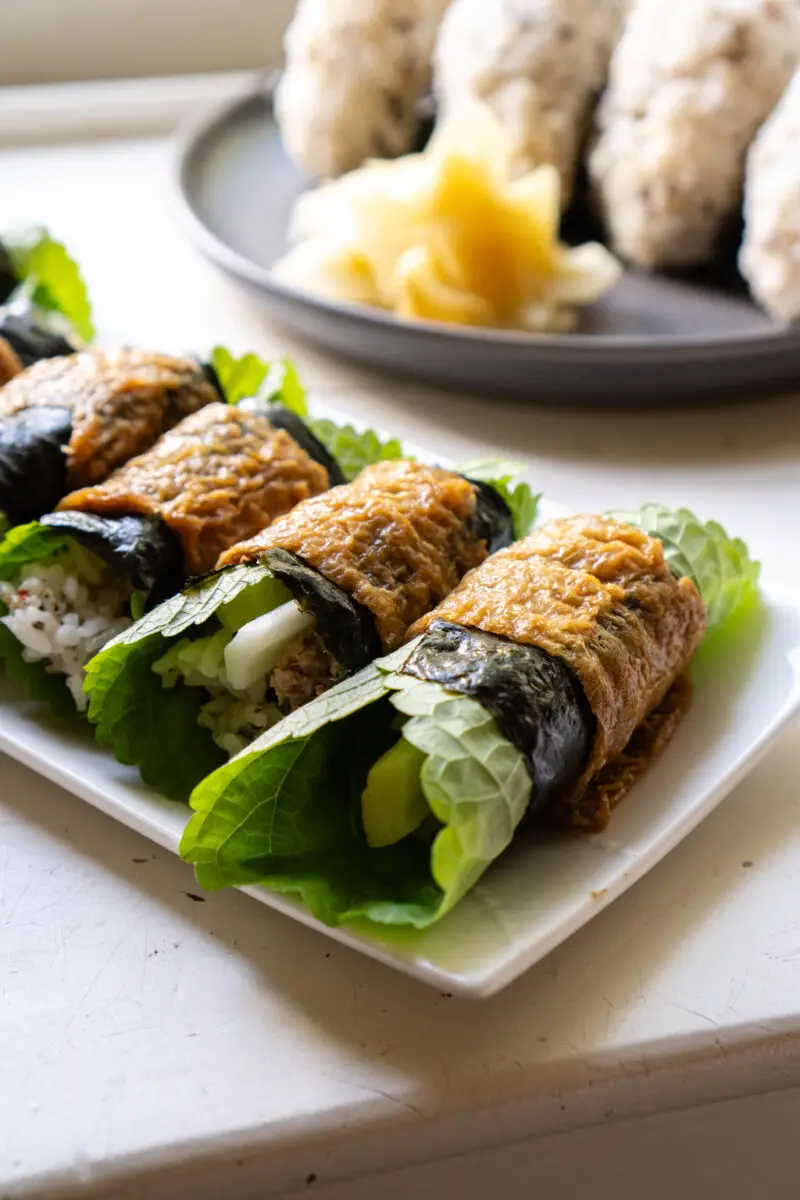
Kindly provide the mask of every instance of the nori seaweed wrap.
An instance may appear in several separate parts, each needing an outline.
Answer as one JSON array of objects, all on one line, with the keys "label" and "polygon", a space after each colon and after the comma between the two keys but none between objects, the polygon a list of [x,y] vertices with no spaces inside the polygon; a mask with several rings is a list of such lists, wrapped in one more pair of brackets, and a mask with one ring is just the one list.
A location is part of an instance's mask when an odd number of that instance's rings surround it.
[{"label": "nori seaweed wrap", "polygon": [[[403,460],[379,462],[365,469],[355,481],[309,499],[247,541],[238,543],[220,556],[215,573],[146,616],[99,655],[89,666],[86,689],[90,697],[89,718],[98,724],[98,736],[125,761],[139,766],[146,781],[177,798],[185,798],[203,773],[252,741],[260,732],[387,651],[403,645],[409,625],[442,600],[496,546],[510,543],[513,533],[510,510],[494,488],[440,468]],[[162,721],[180,722],[182,744],[190,749],[177,761],[166,761],[150,723],[153,712],[163,712]],[[148,680],[142,666],[146,661],[152,669]]]},{"label": "nori seaweed wrap", "polygon": [[[298,421],[276,406],[251,412],[218,402],[204,405],[162,436],[153,447],[117,469],[103,482],[67,494],[54,512],[36,522],[12,529],[0,546],[0,654],[29,682],[34,675],[38,687],[44,674],[60,676],[80,708],[86,707],[82,687],[84,665],[111,637],[125,629],[144,608],[179,590],[189,576],[207,573],[224,549],[290,511],[297,503],[329,488],[328,453]],[[311,455],[281,425],[290,425],[316,456]],[[91,428],[82,430],[84,440],[92,436]]]},{"label": "nori seaweed wrap", "polygon": [[[582,516],[548,522],[531,535],[489,558],[408,631],[413,641],[289,717],[197,787],[190,801],[196,812],[184,834],[181,850],[205,888],[256,882],[301,897],[319,918],[331,924],[363,917],[390,924],[429,925],[454,905],[508,846],[524,819],[603,828],[617,802],[668,739],[690,697],[687,670],[706,628],[706,607],[692,579],[670,569],[661,541],[631,523],[604,517]],[[693,525],[692,555],[721,533],[718,527]]]},{"label": "nori seaweed wrap", "polygon": [[152,444],[181,419],[221,397],[207,371],[191,360],[124,348],[113,352],[94,350],[42,359],[13,376],[0,390],[0,510],[12,525],[32,520],[55,506],[68,490],[100,482],[117,467]]},{"label": "nori seaweed wrap", "polygon": [[[578,516],[551,521],[519,543],[495,555],[458,590],[412,628],[411,635],[425,634],[401,673],[444,685],[448,690],[476,698],[492,713],[502,733],[523,753],[534,786],[530,812],[601,829],[611,816],[611,801],[623,798],[618,789],[591,787],[600,770],[619,759],[642,724],[659,709],[673,686],[685,696],[683,676],[706,629],[705,608],[695,585],[690,578],[675,579],[665,560],[661,541],[611,518]],[[464,670],[463,659],[473,650],[479,633],[483,671]],[[555,747],[543,756],[539,739],[541,725],[553,727]],[[503,693],[515,681],[519,688],[515,707]]]}]

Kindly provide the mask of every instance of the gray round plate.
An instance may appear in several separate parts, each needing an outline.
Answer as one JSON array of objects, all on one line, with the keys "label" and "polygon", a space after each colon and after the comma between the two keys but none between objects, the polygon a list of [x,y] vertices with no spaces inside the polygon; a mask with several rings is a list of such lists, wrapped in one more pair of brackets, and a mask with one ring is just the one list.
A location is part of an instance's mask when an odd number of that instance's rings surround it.
[{"label": "gray round plate", "polygon": [[605,300],[586,314],[580,333],[548,336],[405,322],[381,311],[324,301],[275,281],[269,270],[285,250],[288,221],[295,199],[313,183],[285,155],[273,115],[268,87],[219,109],[178,136],[176,179],[180,209],[190,237],[203,254],[262,303],[286,327],[339,355],[382,370],[464,390],[511,394],[531,400],[563,400],[646,405],[654,401],[674,403],[776,390],[800,384],[800,331],[775,326],[746,298],[711,288],[630,272]]}]

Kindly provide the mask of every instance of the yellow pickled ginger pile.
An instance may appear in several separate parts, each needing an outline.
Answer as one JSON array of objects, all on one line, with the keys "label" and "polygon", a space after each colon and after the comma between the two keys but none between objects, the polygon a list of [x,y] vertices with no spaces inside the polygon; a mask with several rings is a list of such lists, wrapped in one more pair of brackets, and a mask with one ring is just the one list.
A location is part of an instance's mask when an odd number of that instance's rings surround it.
[{"label": "yellow pickled ginger pile", "polygon": [[303,196],[296,206],[291,234],[294,246],[275,268],[277,278],[327,298],[382,308],[404,318],[465,325],[542,331],[567,330],[575,326],[575,308],[592,303],[617,282],[621,270],[615,258],[596,242],[571,249],[559,241],[559,176],[554,166],[544,164],[522,178],[512,179],[510,140],[489,107],[467,100],[440,127],[424,152],[389,161],[374,161]]}]

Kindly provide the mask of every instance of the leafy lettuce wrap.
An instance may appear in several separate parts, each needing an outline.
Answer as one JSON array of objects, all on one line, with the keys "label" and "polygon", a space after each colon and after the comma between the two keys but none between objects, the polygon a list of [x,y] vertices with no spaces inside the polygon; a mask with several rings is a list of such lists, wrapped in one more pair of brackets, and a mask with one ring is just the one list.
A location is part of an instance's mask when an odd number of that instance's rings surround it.
[{"label": "leafy lettuce wrap", "polygon": [[691,698],[688,667],[700,643],[743,621],[758,599],[758,569],[744,546],[714,523],[703,524],[690,513],[649,505],[635,513],[552,521],[474,570],[446,600],[411,629],[413,640],[281,722],[195,788],[181,850],[205,889],[256,883],[300,897],[321,921],[334,924],[363,917],[384,924],[426,927],[451,909],[510,844],[522,822],[555,822],[600,829],[648,763],[665,746]]}]

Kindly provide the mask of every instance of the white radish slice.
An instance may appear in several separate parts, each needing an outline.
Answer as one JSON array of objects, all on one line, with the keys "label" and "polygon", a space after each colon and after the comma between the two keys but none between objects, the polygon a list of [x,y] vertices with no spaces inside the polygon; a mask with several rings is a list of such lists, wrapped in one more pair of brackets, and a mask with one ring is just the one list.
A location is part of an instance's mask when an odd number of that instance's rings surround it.
[{"label": "white radish slice", "polygon": [[238,630],[224,652],[225,667],[230,685],[234,690],[244,690],[271,672],[278,664],[285,649],[290,642],[314,626],[314,617],[302,611],[296,601],[290,601],[251,621]]}]

